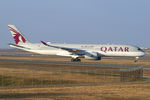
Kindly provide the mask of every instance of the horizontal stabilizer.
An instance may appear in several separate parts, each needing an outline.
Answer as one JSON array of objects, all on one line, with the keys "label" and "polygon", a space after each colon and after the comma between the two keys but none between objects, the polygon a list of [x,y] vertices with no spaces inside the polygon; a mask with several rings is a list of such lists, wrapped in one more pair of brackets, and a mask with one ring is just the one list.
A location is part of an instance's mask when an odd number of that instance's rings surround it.
[{"label": "horizontal stabilizer", "polygon": [[10,43],[9,44],[10,46],[18,49],[31,49],[29,48],[28,48],[18,45]]}]

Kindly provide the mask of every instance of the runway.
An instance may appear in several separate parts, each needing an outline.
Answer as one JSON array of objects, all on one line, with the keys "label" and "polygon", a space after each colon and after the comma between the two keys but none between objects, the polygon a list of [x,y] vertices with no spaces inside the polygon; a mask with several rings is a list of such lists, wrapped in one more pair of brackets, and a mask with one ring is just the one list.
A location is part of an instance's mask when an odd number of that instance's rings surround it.
[{"label": "runway", "polygon": [[63,61],[65,62],[59,61],[51,61],[37,60],[18,60],[14,59],[16,60],[12,59],[0,59],[0,62],[11,62],[26,63],[31,63],[42,64],[46,64],[59,65],[63,65],[78,66],[92,66],[90,67],[94,66],[93,67],[95,66],[96,67],[100,66],[101,68],[101,66],[105,67],[120,68],[132,68],[143,67],[145,69],[150,69],[150,66],[146,66],[136,65],[127,65],[113,64],[109,64],[95,63],[80,62],[71,62]]}]

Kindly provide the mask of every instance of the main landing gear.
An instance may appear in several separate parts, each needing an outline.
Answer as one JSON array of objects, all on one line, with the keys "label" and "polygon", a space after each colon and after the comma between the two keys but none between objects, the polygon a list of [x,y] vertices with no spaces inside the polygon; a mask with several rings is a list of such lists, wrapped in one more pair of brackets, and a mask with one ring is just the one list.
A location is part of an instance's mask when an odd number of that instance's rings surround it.
[{"label": "main landing gear", "polygon": [[81,59],[77,58],[73,58],[72,57],[71,62],[81,62]]}]

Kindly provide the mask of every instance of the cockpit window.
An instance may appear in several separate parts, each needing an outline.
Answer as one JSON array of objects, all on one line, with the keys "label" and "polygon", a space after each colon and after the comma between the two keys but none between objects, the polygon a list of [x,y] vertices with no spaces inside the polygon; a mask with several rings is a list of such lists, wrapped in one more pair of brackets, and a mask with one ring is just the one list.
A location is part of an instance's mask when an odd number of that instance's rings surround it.
[{"label": "cockpit window", "polygon": [[141,50],[139,47],[138,50]]},{"label": "cockpit window", "polygon": [[144,51],[142,49],[138,47],[138,51]]}]

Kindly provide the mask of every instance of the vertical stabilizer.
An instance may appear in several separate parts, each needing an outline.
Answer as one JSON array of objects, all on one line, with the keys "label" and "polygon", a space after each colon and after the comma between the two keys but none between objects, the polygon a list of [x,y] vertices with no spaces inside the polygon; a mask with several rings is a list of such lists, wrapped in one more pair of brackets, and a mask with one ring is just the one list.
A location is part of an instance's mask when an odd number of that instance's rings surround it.
[{"label": "vertical stabilizer", "polygon": [[19,31],[14,25],[8,25],[8,27],[10,30],[16,44],[22,44],[29,43],[29,42]]}]

